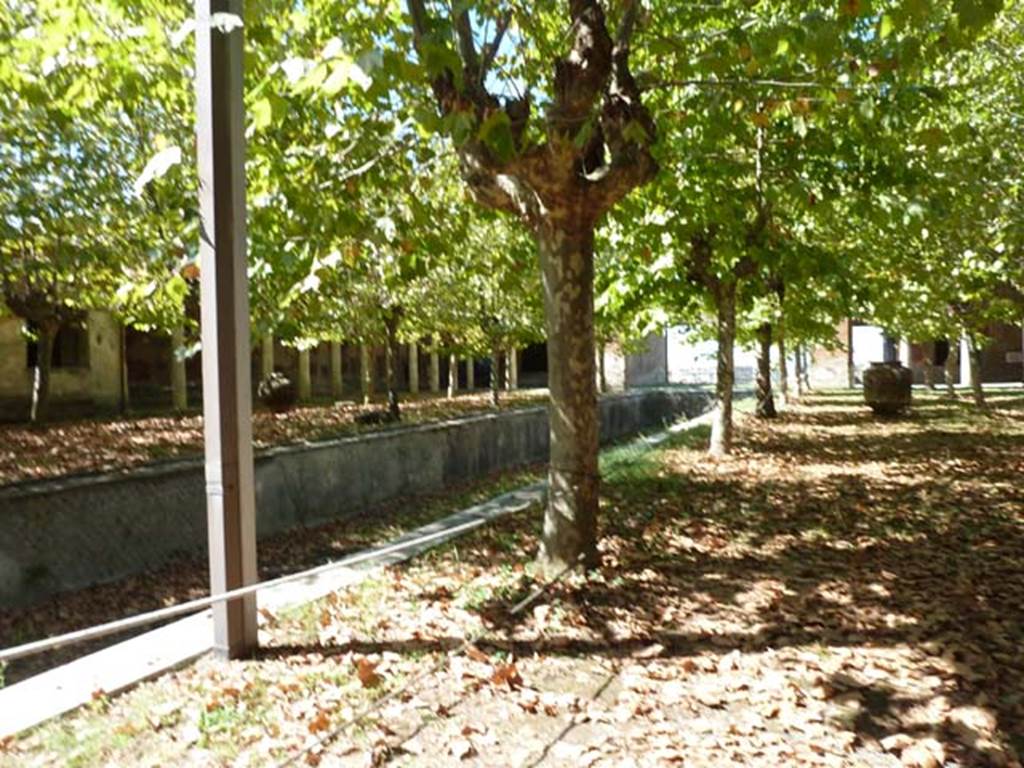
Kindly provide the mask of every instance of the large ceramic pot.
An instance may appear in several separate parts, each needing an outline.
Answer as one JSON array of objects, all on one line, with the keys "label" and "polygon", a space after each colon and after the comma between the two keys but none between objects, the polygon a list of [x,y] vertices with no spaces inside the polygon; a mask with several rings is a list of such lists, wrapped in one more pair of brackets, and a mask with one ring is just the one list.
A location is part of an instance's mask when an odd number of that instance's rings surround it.
[{"label": "large ceramic pot", "polygon": [[912,370],[897,361],[892,363],[873,362],[863,374],[864,397],[866,403],[877,415],[895,415],[909,408],[911,404],[913,376]]}]

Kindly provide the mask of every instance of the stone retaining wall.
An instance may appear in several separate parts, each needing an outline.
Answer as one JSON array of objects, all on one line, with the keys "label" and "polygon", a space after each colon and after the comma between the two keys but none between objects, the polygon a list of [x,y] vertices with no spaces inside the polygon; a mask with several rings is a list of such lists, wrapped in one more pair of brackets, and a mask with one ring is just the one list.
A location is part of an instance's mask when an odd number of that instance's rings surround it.
[{"label": "stone retaining wall", "polygon": [[[59,592],[114,580],[160,565],[179,553],[197,554],[206,552],[206,503],[202,461],[198,459],[157,464],[124,472],[33,482],[0,488],[0,606],[25,604]],[[390,430],[310,445],[281,447],[260,452],[255,461],[258,536],[263,537],[301,526],[312,526],[359,514],[371,506],[398,497],[431,492],[492,472],[545,460],[548,453],[547,409],[539,407]],[[708,394],[698,391],[652,389],[605,397],[601,401],[602,441],[611,442],[683,417],[699,415],[711,405]]]}]

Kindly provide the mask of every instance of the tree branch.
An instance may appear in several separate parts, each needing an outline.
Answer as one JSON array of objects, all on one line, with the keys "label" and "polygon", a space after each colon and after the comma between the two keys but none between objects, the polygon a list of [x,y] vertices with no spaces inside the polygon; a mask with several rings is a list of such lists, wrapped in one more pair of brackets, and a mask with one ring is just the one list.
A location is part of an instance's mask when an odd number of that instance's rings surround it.
[{"label": "tree branch", "polygon": [[489,71],[498,52],[512,17],[511,11],[507,11],[498,19],[494,36],[490,42],[484,46],[480,68],[479,77],[480,83],[484,82]]}]

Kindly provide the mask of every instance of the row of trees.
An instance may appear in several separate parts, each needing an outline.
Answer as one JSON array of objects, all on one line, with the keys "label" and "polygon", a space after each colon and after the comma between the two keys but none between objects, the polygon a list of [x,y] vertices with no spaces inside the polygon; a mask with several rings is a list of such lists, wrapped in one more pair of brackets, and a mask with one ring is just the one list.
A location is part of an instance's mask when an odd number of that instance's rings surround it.
[{"label": "row of trees", "polygon": [[[541,336],[548,340],[552,420],[551,481],[542,555],[553,566],[596,559],[598,491],[595,347],[677,322],[719,341],[717,407],[711,452],[730,451],[734,345],[755,344],[762,357],[760,412],[772,412],[768,351],[834,344],[840,318],[871,320],[910,340],[965,337],[978,350],[988,323],[1021,316],[1021,3],[995,0],[843,0],[825,6],[788,0],[699,3],[581,0],[536,3],[490,0],[452,5],[425,0],[379,5],[318,0],[262,0],[246,6],[251,301],[255,334],[304,346],[317,339],[394,345],[421,339],[480,357]],[[190,11],[182,2],[8,3],[0,13],[0,229],[0,288],[6,309],[30,321],[45,359],[56,326],[90,306],[115,307],[128,324],[170,332],[185,347],[194,335],[185,308],[197,272]],[[209,22],[228,32],[243,21],[223,13]]]}]

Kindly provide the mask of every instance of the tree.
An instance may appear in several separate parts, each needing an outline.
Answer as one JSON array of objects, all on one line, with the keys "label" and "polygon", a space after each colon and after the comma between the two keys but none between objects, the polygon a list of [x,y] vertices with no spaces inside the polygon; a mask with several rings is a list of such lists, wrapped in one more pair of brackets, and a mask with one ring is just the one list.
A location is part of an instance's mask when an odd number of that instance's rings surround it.
[{"label": "tree", "polygon": [[[502,100],[488,90],[488,79],[495,61],[513,56],[502,44],[514,14],[507,8],[487,18],[495,32],[482,43],[474,27],[486,11],[478,8],[478,17],[464,6],[443,14],[423,0],[408,0],[414,42],[431,87],[442,122],[455,141],[466,185],[480,204],[514,215],[529,228],[537,244],[544,290],[549,362],[551,441],[549,492],[540,557],[550,567],[597,563],[598,441],[593,322],[594,229],[607,211],[633,189],[651,179],[657,168],[650,151],[656,133],[630,69],[630,47],[640,10],[639,2],[626,3],[613,38],[603,5],[597,0],[573,0],[562,13],[546,6],[515,15],[518,34],[512,45],[525,53],[514,69],[524,82],[524,94]],[[551,71],[543,71],[536,61],[553,56],[567,30],[570,48],[555,59]],[[544,120],[538,123],[530,108],[536,100],[546,105]]]}]

